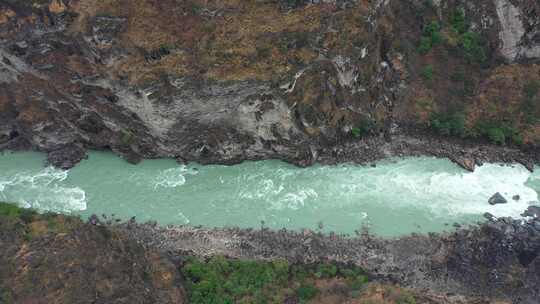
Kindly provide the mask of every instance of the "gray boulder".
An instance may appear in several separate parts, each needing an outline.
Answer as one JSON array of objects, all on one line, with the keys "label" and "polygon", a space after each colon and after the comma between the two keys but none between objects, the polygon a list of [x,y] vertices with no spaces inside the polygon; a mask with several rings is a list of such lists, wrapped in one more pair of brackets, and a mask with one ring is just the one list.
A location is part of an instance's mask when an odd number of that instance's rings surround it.
[{"label": "gray boulder", "polygon": [[521,215],[523,216],[527,216],[535,218],[540,218],[540,207],[538,206],[529,206],[527,210]]},{"label": "gray boulder", "polygon": [[495,194],[488,200],[489,204],[493,205],[502,204],[506,204],[507,202],[507,200],[498,192]]}]

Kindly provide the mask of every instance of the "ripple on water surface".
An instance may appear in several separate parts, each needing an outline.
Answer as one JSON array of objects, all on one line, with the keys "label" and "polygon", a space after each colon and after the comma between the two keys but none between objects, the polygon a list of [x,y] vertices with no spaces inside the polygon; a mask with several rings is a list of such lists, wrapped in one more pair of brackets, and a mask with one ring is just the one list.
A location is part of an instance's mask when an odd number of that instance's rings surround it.
[{"label": "ripple on water surface", "polygon": [[[366,225],[375,233],[385,236],[393,236],[416,232],[435,232],[445,230],[454,222],[471,223],[482,219],[483,212],[489,212],[497,216],[518,216],[533,201],[537,201],[540,182],[538,173],[532,174],[520,165],[506,166],[487,164],[470,173],[462,170],[448,160],[424,157],[381,162],[375,167],[353,165],[317,166],[303,169],[277,161],[246,162],[235,166],[220,166],[178,165],[172,160],[147,160],[136,166],[131,165],[109,153],[91,152],[89,158],[69,172],[43,167],[43,155],[36,153],[15,153],[0,156],[0,200],[19,202],[23,206],[60,212],[73,212],[87,216],[93,213],[115,214],[126,219],[135,215],[139,221],[154,220],[164,224],[187,224],[211,226],[225,226],[258,227],[262,224],[272,228],[317,228],[322,222],[323,230],[350,233]],[[500,192],[509,200],[509,204],[492,206],[486,202],[495,192]],[[517,202],[510,199],[517,194],[522,198]]]}]

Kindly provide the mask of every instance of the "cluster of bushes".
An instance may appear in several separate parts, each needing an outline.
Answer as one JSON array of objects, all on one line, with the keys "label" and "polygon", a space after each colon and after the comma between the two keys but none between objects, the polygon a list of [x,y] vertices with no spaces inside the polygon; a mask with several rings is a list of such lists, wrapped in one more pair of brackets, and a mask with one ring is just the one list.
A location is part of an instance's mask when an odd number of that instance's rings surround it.
[{"label": "cluster of bushes", "polygon": [[492,143],[503,145],[511,142],[515,144],[519,145],[523,144],[523,139],[521,135],[517,129],[505,122],[495,121],[490,121],[484,120],[480,121],[476,124],[474,132],[478,135],[487,137]]},{"label": "cluster of bushes", "polygon": [[450,113],[434,113],[431,115],[430,122],[431,127],[441,134],[444,135],[465,136],[465,118],[464,114],[457,112],[452,112]]},{"label": "cluster of bushes", "polygon": [[417,50],[422,54],[427,54],[434,46],[439,44],[443,42],[443,37],[441,33],[441,27],[438,21],[433,21],[425,26],[424,29],[423,34],[420,40],[420,45]]},{"label": "cluster of bushes", "polygon": [[290,265],[286,260],[278,260],[269,262],[238,260],[232,260],[217,256],[205,262],[190,257],[182,268],[182,272],[187,281],[186,286],[191,303],[210,303],[214,304],[237,303],[282,303],[285,299],[293,297],[303,303],[317,296],[320,292],[313,282],[318,279],[327,279],[340,277],[346,280],[352,292],[358,292],[367,282],[367,278],[358,267],[341,267],[333,264],[305,265]]},{"label": "cluster of bushes", "polygon": [[445,135],[450,135],[464,137],[477,137],[482,136],[488,138],[492,143],[504,145],[510,142],[519,145],[523,144],[523,139],[518,129],[503,121],[487,120],[482,120],[477,123],[472,130],[466,130],[465,125],[465,114],[458,112],[453,112],[449,113],[432,113],[430,121],[430,126],[440,134]]},{"label": "cluster of bushes", "polygon": [[[456,9],[451,15],[449,23],[449,27],[452,32],[451,34],[456,36],[457,42],[456,46],[459,53],[466,58],[469,62],[484,63],[487,59],[486,51],[484,46],[485,44],[480,34],[470,30],[470,27],[466,20],[464,12],[462,9]],[[438,21],[432,21],[425,25],[418,49],[419,54],[426,54],[430,52],[433,47],[446,41],[442,33],[443,27]]]}]

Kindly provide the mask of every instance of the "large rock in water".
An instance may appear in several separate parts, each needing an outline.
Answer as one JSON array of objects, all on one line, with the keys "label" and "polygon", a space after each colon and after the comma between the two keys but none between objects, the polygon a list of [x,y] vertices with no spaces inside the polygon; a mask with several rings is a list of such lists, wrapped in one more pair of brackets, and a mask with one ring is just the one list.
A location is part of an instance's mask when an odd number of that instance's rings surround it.
[{"label": "large rock in water", "polygon": [[507,200],[498,192],[495,194],[488,200],[489,204],[493,205],[502,204],[506,204],[507,202]]},{"label": "large rock in water", "polygon": [[533,206],[529,206],[527,210],[521,215],[523,216],[529,216],[535,218],[540,218],[540,206],[536,206],[532,205]]}]

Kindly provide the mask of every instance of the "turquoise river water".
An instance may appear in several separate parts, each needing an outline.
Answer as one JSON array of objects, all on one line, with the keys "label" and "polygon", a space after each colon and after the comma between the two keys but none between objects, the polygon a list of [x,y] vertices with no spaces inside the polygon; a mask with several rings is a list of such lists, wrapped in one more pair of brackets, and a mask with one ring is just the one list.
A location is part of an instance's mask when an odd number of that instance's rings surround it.
[{"label": "turquoise river water", "polygon": [[[489,212],[497,216],[519,216],[532,201],[537,201],[540,190],[540,169],[532,174],[520,165],[508,166],[487,163],[472,173],[466,172],[448,160],[426,157],[381,161],[376,167],[347,164],[332,166],[318,165],[303,169],[278,161],[247,162],[233,166],[178,165],[174,160],[147,160],[138,165],[131,165],[110,153],[91,152],[88,159],[69,171],[63,171],[44,166],[45,155],[38,153],[0,153],[0,201],[8,201],[41,210],[77,214],[87,217],[92,214],[113,214],[126,220],[135,215],[139,222],[154,220],[161,224],[186,224],[213,227],[234,226],[259,228],[264,221],[264,227],[297,229],[304,228],[319,229],[321,222],[324,231],[352,234],[362,226],[368,226],[373,233],[383,236],[397,236],[412,233],[438,232],[452,229],[452,223],[473,223],[481,220],[484,213]],[[492,206],[486,202],[495,192],[500,192],[509,200],[509,204]],[[522,198],[517,202],[510,199],[516,194]]]}]

